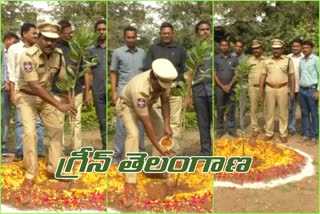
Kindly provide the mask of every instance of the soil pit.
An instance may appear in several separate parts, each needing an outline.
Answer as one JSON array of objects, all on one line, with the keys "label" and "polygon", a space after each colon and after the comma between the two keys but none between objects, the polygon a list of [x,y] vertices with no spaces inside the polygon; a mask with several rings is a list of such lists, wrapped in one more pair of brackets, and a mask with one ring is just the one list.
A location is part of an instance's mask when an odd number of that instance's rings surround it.
[{"label": "soil pit", "polygon": [[196,191],[196,189],[189,187],[188,184],[184,183],[178,183],[176,187],[176,184],[172,182],[169,182],[157,184],[152,183],[154,182],[149,182],[145,187],[151,200],[165,200],[167,196],[174,196],[175,194],[182,193],[188,193]]}]

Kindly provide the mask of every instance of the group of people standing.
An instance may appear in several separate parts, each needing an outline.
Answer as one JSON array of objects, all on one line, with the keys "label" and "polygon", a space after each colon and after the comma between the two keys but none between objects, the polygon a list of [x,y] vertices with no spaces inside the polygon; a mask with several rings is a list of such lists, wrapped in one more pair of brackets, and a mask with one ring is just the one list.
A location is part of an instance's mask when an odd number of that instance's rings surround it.
[{"label": "group of people standing", "polygon": [[[272,51],[272,56],[267,57],[263,55],[263,51],[262,42],[258,40],[253,40],[251,44],[252,55],[248,57],[243,53],[244,43],[240,40],[236,41],[235,46],[235,53],[229,54],[229,41],[224,39],[220,41],[220,46],[221,54],[215,57],[215,63],[214,67],[215,73],[215,94],[217,114],[216,131],[215,139],[220,139],[224,133],[224,111],[228,105],[227,122],[228,134],[234,137],[239,137],[236,131],[235,120],[235,114],[237,102],[239,102],[240,110],[240,129],[245,130],[248,124],[246,120],[246,101],[248,96],[250,105],[251,131],[252,137],[257,137],[260,132],[266,132],[263,140],[268,141],[274,138],[274,126],[276,108],[279,113],[279,134],[281,143],[287,143],[288,139],[288,135],[295,135],[297,131],[296,120],[296,107],[298,102],[300,104],[301,114],[301,129],[302,137],[299,142],[310,146],[317,145],[318,139],[318,57],[313,52],[313,43],[308,40],[303,41],[297,37],[291,43],[292,53],[288,55],[283,55],[285,43],[281,40],[277,39],[273,39],[271,43]],[[235,69],[242,62],[247,62],[252,67],[247,79],[241,80],[248,83],[248,93],[241,91],[241,95],[239,100],[235,100],[235,85],[244,83],[236,83]],[[258,115],[261,106],[264,120],[263,127],[259,124]]]},{"label": "group of people standing", "polygon": [[[227,108],[227,131],[232,137],[237,137],[235,117],[237,101],[240,107],[240,129],[245,130],[249,124],[246,118],[246,104],[249,99],[252,137],[257,137],[261,131],[266,132],[263,140],[268,141],[274,138],[274,124],[276,108],[279,112],[279,134],[281,143],[286,143],[288,135],[293,135],[297,132],[296,119],[296,107],[299,100],[301,112],[301,124],[302,137],[300,142],[311,146],[318,145],[318,57],[313,52],[313,43],[308,40],[295,39],[291,42],[292,53],[284,56],[284,41],[277,39],[271,40],[272,55],[265,58],[261,41],[253,40],[251,44],[252,55],[248,57],[243,53],[244,43],[239,39],[235,44],[235,51],[230,54],[230,43],[225,38],[219,41],[221,53],[214,57],[214,73],[210,70],[212,66],[212,57],[204,61],[203,67],[196,69],[190,79],[185,80],[184,75],[188,70],[185,63],[189,57],[186,50],[174,41],[174,28],[171,23],[165,22],[160,27],[160,41],[150,47],[147,53],[137,46],[137,29],[131,26],[126,27],[123,32],[125,45],[113,50],[108,70],[110,77],[112,102],[116,107],[117,112],[113,163],[118,164],[124,157],[125,152],[135,152],[144,151],[144,131],[154,147],[151,154],[169,156],[182,155],[181,140],[182,130],[181,117],[183,108],[193,105],[197,115],[200,137],[200,156],[212,156],[212,95],[214,94],[217,117],[215,138],[219,139],[225,134],[224,115]],[[52,179],[59,160],[63,156],[64,142],[63,126],[66,115],[72,117],[71,132],[73,149],[78,150],[81,146],[81,108],[83,103],[88,106],[92,103],[89,91],[92,87],[93,100],[99,123],[102,142],[102,150],[106,148],[106,20],[97,21],[93,30],[100,34],[96,44],[89,52],[89,56],[98,56],[98,63],[89,69],[88,73],[76,81],[74,101],[70,101],[70,97],[56,85],[69,75],[67,66],[74,66],[74,62],[70,57],[70,43],[74,29],[69,21],[64,20],[57,23],[42,23],[37,26],[31,23],[24,23],[21,27],[21,42],[15,33],[9,33],[3,38],[2,53],[2,152],[5,153],[8,136],[11,105],[15,105],[16,161],[24,160],[26,170],[25,179],[21,186],[24,196],[23,203],[28,203],[31,199],[31,193],[38,166],[38,157],[43,157],[43,129],[47,130],[49,141],[48,170],[47,177]],[[195,24],[195,34],[199,39],[211,42],[211,23],[203,20]],[[247,78],[237,82],[235,70],[242,61],[252,66]],[[127,173],[125,187],[128,194],[136,192],[137,174]],[[185,100],[181,95],[173,93],[174,89],[179,88],[178,81],[186,82],[188,88]],[[174,147],[169,150],[158,143],[163,136],[174,139]],[[235,100],[235,89],[237,84],[248,84],[248,91],[242,90],[239,100]],[[258,112],[261,107],[265,121],[262,128],[259,123]],[[145,175],[150,177],[167,178],[169,174],[163,173]],[[209,70],[209,76],[202,78],[200,73],[204,70]],[[212,92],[213,77],[216,85]]]}]

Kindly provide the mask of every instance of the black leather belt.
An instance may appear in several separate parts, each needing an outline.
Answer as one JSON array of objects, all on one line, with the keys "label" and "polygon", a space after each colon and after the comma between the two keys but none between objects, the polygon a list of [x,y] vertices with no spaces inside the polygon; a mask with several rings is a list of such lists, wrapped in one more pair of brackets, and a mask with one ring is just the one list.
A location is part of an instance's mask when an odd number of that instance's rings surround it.
[{"label": "black leather belt", "polygon": [[306,90],[310,89],[314,89],[317,88],[318,85],[316,84],[313,85],[305,87],[303,86],[299,86],[300,88]]}]

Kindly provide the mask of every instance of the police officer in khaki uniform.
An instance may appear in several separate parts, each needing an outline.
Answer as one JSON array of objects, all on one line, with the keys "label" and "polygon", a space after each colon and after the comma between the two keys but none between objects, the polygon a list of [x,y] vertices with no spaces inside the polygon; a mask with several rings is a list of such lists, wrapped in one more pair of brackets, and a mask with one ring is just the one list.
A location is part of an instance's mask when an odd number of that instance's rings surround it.
[{"label": "police officer in khaki uniform", "polygon": [[264,68],[265,56],[261,55],[263,54],[262,43],[258,40],[253,40],[252,43],[251,47],[252,49],[253,55],[248,58],[247,61],[250,65],[253,65],[248,77],[249,81],[249,85],[248,92],[250,103],[250,115],[251,119],[252,137],[257,137],[260,131],[260,128],[258,124],[258,109],[261,102],[263,102],[263,101],[259,95],[259,86],[260,76],[263,69]]},{"label": "police officer in khaki uniform", "polygon": [[[122,117],[126,130],[127,135],[125,145],[125,152],[139,152],[139,137],[138,120],[142,121],[143,124],[148,137],[153,145],[152,155],[157,156],[161,155],[172,156],[172,153],[160,146],[159,141],[163,136],[172,137],[173,133],[170,126],[170,107],[169,102],[170,88],[173,80],[177,78],[177,72],[174,66],[169,60],[161,58],[156,60],[152,64],[152,69],[137,75],[130,80],[123,89],[120,98],[117,100],[116,107],[118,115]],[[125,179],[125,188],[136,188],[137,174],[135,173],[127,173]],[[161,110],[164,123],[160,116],[153,106],[159,97],[161,101]]]},{"label": "police officer in khaki uniform", "polygon": [[[59,81],[63,81],[63,77],[65,73],[65,63],[64,63],[61,50],[55,48],[56,40],[59,36],[60,26],[54,23],[42,23],[38,25],[39,33],[39,40],[33,47],[29,48],[22,54],[20,62],[20,76],[18,81],[19,89],[16,100],[17,106],[21,112],[24,131],[23,138],[23,154],[26,171],[24,180],[21,186],[23,193],[22,204],[29,203],[32,199],[32,189],[38,166],[37,152],[36,150],[37,146],[36,119],[36,115],[39,115],[45,126],[49,140],[48,145],[49,155],[48,160],[47,177],[52,179],[59,161],[62,156],[63,127],[61,125],[55,108],[72,116],[76,116],[76,111],[75,107],[69,104],[63,104],[54,99],[50,93],[51,85],[51,80],[54,74],[61,69]],[[58,181],[58,185],[64,183]]]},{"label": "police officer in khaki uniform", "polygon": [[288,101],[287,97],[288,91],[288,80],[291,83],[290,98],[294,99],[295,84],[295,80],[293,63],[289,57],[282,55],[284,42],[278,39],[272,39],[272,54],[274,55],[266,59],[264,68],[260,77],[260,96],[263,97],[265,92],[266,106],[266,134],[264,138],[265,141],[271,140],[274,135],[274,115],[276,106],[278,106],[279,112],[279,125],[280,139],[282,143],[287,143],[288,125]]}]

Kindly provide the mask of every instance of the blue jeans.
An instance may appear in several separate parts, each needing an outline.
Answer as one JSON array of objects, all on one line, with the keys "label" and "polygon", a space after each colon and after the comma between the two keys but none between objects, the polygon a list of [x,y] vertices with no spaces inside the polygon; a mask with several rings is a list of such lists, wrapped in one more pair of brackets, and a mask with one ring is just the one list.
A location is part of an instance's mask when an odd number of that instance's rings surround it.
[{"label": "blue jeans", "polygon": [[294,132],[292,133],[296,132],[296,113],[297,97],[297,93],[295,93],[295,97],[293,101],[290,99],[290,95],[289,98],[289,103],[288,101],[289,107],[289,111],[288,126],[289,132]]},{"label": "blue jeans", "polygon": [[[23,132],[23,125],[21,115],[19,108],[16,108],[15,115],[15,127],[16,145],[16,154],[19,155],[23,155],[23,146],[22,142]],[[38,142],[37,141],[38,149],[38,154],[42,154],[43,152],[43,139],[44,127],[39,117],[40,116],[37,116],[36,123],[37,134]]]},{"label": "blue jeans", "polygon": [[[1,91],[2,93],[2,101],[1,106],[2,104],[1,119],[2,123],[1,132],[2,144],[2,148],[5,149],[5,144],[6,144],[8,140],[10,121],[10,112],[11,108],[10,99],[10,92],[2,89]],[[5,152],[5,150],[1,151],[4,152]]]},{"label": "blue jeans", "polygon": [[[126,132],[123,120],[121,117],[117,117],[116,119],[115,138],[114,145],[114,149],[115,153],[114,154],[114,158],[116,162],[120,162],[122,159],[122,155],[124,152],[124,148],[126,137]],[[139,151],[141,152],[145,151],[144,144],[144,129],[142,124],[139,120],[138,124],[139,134]]]},{"label": "blue jeans", "polygon": [[[318,123],[319,119],[318,112],[318,101],[317,101],[313,99],[313,95],[316,91],[317,89],[316,88],[304,89],[300,88],[299,91],[298,99],[300,104],[301,111],[302,131],[303,135],[307,137],[314,138],[318,139]],[[311,127],[310,124],[310,114],[312,119],[311,123]]]}]

